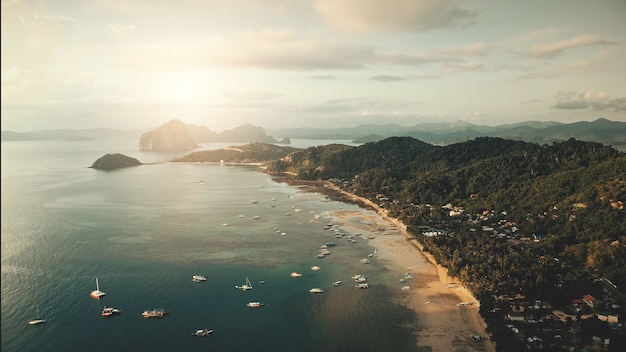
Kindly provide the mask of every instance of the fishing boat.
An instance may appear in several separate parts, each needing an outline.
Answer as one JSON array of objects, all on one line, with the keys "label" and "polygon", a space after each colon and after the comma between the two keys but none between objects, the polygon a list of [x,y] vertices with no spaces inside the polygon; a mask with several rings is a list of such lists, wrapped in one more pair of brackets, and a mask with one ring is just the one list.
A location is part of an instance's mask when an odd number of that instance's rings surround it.
[{"label": "fishing boat", "polygon": [[37,318],[28,322],[29,325],[36,325],[40,324],[45,323],[45,319],[41,319],[39,311],[38,304],[36,308],[37,310]]},{"label": "fishing boat", "polygon": [[334,283],[333,281],[333,286],[337,286],[336,287],[344,285],[343,284],[343,282],[341,281],[335,281]]},{"label": "fishing boat", "polygon": [[193,333],[192,334],[193,336],[200,337],[208,336],[209,334],[213,333],[213,330],[211,329],[199,329]]},{"label": "fishing boat", "polygon": [[263,306],[263,303],[259,302],[260,301],[256,301],[254,302],[250,302],[246,304],[249,307],[254,308]]},{"label": "fishing boat", "polygon": [[235,288],[243,290],[243,291],[250,290],[253,288],[251,283],[247,276],[245,284],[241,285],[236,285]]},{"label": "fishing boat", "polygon": [[105,306],[102,311],[101,315],[104,317],[109,317],[113,315],[121,314],[121,309],[111,307],[107,307]]},{"label": "fishing boat", "polygon": [[297,272],[293,272],[289,275],[291,275],[291,277],[296,278],[303,276],[302,275],[301,273]]},{"label": "fishing boat", "polygon": [[100,299],[102,297],[106,295],[106,293],[102,291],[100,291],[99,287],[99,283],[98,278],[95,279],[96,285],[96,290],[92,291],[90,294],[91,297],[96,299]]},{"label": "fishing boat", "polygon": [[167,314],[167,313],[164,309],[158,308],[150,310],[143,311],[142,315],[145,318],[161,318]]},{"label": "fishing boat", "polygon": [[317,266],[313,266],[312,265],[311,270],[316,271],[321,269],[321,267]]},{"label": "fishing boat", "polygon": [[365,289],[369,288],[369,284],[367,283],[360,283],[354,286],[360,289]]},{"label": "fishing boat", "polygon": [[314,293],[323,293],[324,291],[323,289],[319,288],[313,288],[309,290],[309,292]]},{"label": "fishing boat", "polygon": [[203,276],[199,275],[193,275],[192,280],[195,282],[207,281],[207,278]]}]

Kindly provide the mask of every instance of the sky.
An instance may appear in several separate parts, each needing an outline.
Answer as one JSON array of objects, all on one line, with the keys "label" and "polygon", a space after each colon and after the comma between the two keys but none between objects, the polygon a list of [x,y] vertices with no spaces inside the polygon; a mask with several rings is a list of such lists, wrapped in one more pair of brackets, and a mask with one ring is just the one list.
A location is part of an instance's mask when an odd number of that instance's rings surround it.
[{"label": "sky", "polygon": [[22,132],[45,129],[98,128],[132,129],[157,127],[173,119],[204,126],[219,132],[248,123],[266,128],[321,127],[329,128],[388,123],[410,126],[414,124],[463,121],[480,125],[498,125],[529,121],[553,121],[565,123],[603,118],[626,122],[626,0],[527,0],[521,1],[445,0],[1,0],[1,129]]}]

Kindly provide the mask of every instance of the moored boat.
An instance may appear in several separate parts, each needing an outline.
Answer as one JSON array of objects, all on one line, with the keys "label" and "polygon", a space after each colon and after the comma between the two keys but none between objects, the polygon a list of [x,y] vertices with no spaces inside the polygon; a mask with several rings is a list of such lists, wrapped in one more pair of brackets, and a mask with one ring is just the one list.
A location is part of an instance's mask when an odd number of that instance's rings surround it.
[{"label": "moored boat", "polygon": [[167,314],[167,313],[164,309],[158,308],[150,310],[143,311],[142,315],[145,318],[161,318]]},{"label": "moored boat", "polygon": [[109,317],[113,315],[121,314],[121,309],[111,307],[107,307],[105,306],[102,311],[101,315],[104,317]]},{"label": "moored boat", "polygon": [[235,285],[235,288],[243,290],[243,291],[250,290],[253,288],[251,283],[247,276],[245,284],[241,285]]},{"label": "moored boat", "polygon": [[209,334],[213,333],[213,330],[211,329],[199,329],[192,333],[193,336],[200,337],[208,336]]},{"label": "moored boat", "polygon": [[199,275],[193,275],[192,280],[195,282],[207,281],[207,278],[203,276]]},{"label": "moored boat", "polygon": [[28,322],[29,325],[36,325],[40,324],[45,323],[45,319],[41,319],[38,306],[37,304],[37,318]]},{"label": "moored boat", "polygon": [[99,283],[98,278],[95,279],[96,283],[96,290],[91,291],[90,295],[92,298],[99,299],[102,297],[103,297],[107,294],[104,292],[99,290]]}]

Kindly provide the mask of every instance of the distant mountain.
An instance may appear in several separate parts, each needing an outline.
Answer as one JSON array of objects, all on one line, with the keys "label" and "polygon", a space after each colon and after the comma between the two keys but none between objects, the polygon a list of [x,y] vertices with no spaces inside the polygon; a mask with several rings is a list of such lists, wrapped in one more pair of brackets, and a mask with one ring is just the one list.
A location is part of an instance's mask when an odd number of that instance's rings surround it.
[{"label": "distant mountain", "polygon": [[1,141],[7,141],[32,140],[60,140],[75,141],[101,139],[136,139],[150,129],[141,129],[127,130],[103,128],[95,128],[91,129],[73,129],[43,130],[27,132],[17,132],[5,130],[1,131]]},{"label": "distant mountain", "polygon": [[[72,141],[106,139],[138,139],[144,134],[155,129],[129,130],[125,130],[101,128],[94,129],[71,129],[45,130],[26,132],[17,132],[5,130],[1,131],[1,141],[34,140],[63,140]],[[268,135],[262,127],[254,126],[250,124],[245,124],[230,130],[226,130],[220,133],[214,132],[207,127],[200,125],[188,124],[186,127],[193,141],[198,144],[216,142],[269,143],[290,144],[290,138],[286,138],[276,139]]]},{"label": "distant mountain", "polygon": [[605,145],[622,146],[626,147],[626,122],[612,121],[601,118],[591,122],[584,121],[566,124],[550,121],[546,122],[532,121],[494,126],[475,125],[467,122],[460,121],[449,123],[423,123],[410,126],[402,126],[393,124],[375,125],[361,125],[349,128],[324,129],[318,128],[268,129],[268,132],[274,135],[288,135],[292,138],[329,139],[348,139],[358,142],[371,142],[376,135],[380,140],[394,136],[409,136],[431,144],[444,145],[461,142],[481,137],[498,137],[542,144],[563,141],[573,138],[586,141],[601,143]]},{"label": "distant mountain", "polygon": [[166,123],[151,131],[145,133],[140,137],[139,144],[139,150],[146,151],[180,151],[191,150],[199,147],[191,137],[186,125],[182,121],[175,119]]},{"label": "distant mountain", "polygon": [[[328,139],[349,140],[361,143],[371,142],[395,136],[403,136],[412,137],[436,145],[445,145],[462,142],[481,137],[497,137],[541,144],[549,144],[574,138],[580,140],[600,143],[614,146],[619,149],[626,149],[626,122],[614,121],[601,118],[591,122],[583,121],[567,124],[551,121],[531,121],[493,126],[477,125],[462,121],[447,123],[422,123],[410,126],[405,126],[394,124],[368,125],[340,128],[320,128],[316,127],[268,129],[247,124],[218,133],[205,126],[189,124],[187,128],[193,140],[198,144],[214,142],[273,143],[290,144],[290,138],[311,139]],[[80,130],[76,129],[44,130],[24,133],[9,131],[2,131],[2,141],[19,140],[71,140],[137,138],[150,129],[138,130],[123,130],[99,128]],[[278,136],[282,138],[275,138],[271,136]]]},{"label": "distant mountain", "polygon": [[282,143],[289,144],[289,140],[281,140],[279,141],[266,134],[265,130],[261,127],[254,126],[250,124],[244,124],[233,129],[224,131],[220,133],[216,133],[205,126],[195,125],[187,125],[190,134],[194,140],[198,143],[223,142],[265,143]]}]

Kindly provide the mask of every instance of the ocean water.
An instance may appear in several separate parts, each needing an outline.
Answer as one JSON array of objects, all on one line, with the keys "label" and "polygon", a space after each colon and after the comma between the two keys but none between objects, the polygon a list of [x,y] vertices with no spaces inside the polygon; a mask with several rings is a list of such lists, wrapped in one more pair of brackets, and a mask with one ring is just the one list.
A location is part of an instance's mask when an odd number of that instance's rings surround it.
[{"label": "ocean water", "polygon": [[[390,275],[382,265],[361,265],[358,259],[373,251],[364,238],[352,244],[338,239],[323,227],[335,220],[333,213],[340,210],[357,210],[357,206],[329,200],[324,196],[280,183],[253,167],[167,162],[180,154],[139,152],[135,140],[108,140],[100,141],[44,141],[2,142],[1,351],[388,351],[416,351],[415,315],[396,300],[397,291],[388,285]],[[88,168],[97,159],[106,153],[122,153],[153,164],[107,172]],[[371,277],[371,289],[355,289],[350,275],[362,273]],[[163,308],[170,313],[162,319],[145,319],[140,315],[145,309]],[[338,243],[323,260],[316,257],[319,247],[330,240]],[[122,309],[122,315],[105,318],[99,314],[105,305]],[[89,297],[97,279],[106,296],[99,300]],[[191,334],[202,327],[215,330],[209,337],[196,338]],[[26,324],[37,316],[36,306],[47,323],[34,326]],[[244,292],[233,287],[244,283],[247,276],[254,288]],[[205,275],[208,281],[196,283],[191,280],[193,275]],[[262,308],[248,308],[246,302],[263,301]],[[322,295],[309,293],[311,287],[324,288]],[[307,141],[295,141],[294,147],[307,147]],[[292,271],[304,273],[302,278],[290,278]],[[335,280],[343,281],[345,286],[333,287]],[[206,149],[221,147],[207,144]],[[311,271],[313,265],[323,269]]]}]

